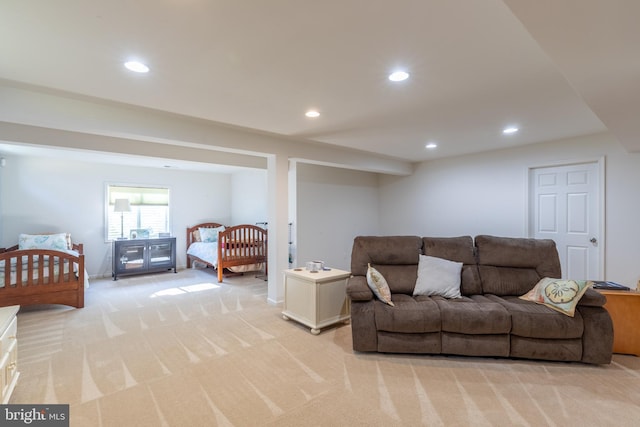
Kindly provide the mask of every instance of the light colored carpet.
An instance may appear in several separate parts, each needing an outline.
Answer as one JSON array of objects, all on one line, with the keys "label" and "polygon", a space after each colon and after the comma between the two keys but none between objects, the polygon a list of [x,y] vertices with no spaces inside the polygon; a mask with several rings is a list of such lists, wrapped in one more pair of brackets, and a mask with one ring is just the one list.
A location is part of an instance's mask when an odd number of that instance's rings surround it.
[{"label": "light colored carpet", "polygon": [[212,270],[185,270],[180,272],[107,280],[94,280],[86,295],[86,308],[77,310],[58,306],[23,308],[18,316],[19,364],[21,376],[10,403],[69,403],[72,426],[383,426],[636,426],[640,419],[640,358],[615,354],[613,364],[601,367],[578,364],[480,358],[370,354],[352,352],[350,326],[342,324],[313,336],[305,326],[281,319],[281,307],[266,303],[266,282],[253,276],[229,278],[219,285]]}]

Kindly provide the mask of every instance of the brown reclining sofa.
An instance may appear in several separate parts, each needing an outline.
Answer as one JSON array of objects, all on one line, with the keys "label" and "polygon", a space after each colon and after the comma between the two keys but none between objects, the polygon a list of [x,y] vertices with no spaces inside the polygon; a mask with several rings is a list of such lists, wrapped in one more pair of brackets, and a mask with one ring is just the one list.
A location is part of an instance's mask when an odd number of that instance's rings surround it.
[{"label": "brown reclining sofa", "polygon": [[[555,243],[551,240],[500,237],[481,235],[474,239],[470,236],[446,238],[407,236],[361,236],[354,239],[351,264],[352,277],[348,282],[347,293],[351,301],[351,315],[353,350],[363,352],[442,354],[457,355],[519,358],[606,364],[611,362],[613,341],[613,322],[604,307],[606,297],[589,288],[579,301],[575,314],[571,317],[540,304],[518,298],[532,289],[542,277],[561,278],[561,268]],[[412,296],[417,277],[419,254],[446,259],[463,264],[461,271],[461,298],[446,298],[439,296]],[[366,275],[369,264],[381,273],[388,283],[394,306],[387,305],[375,297],[367,283]]]}]

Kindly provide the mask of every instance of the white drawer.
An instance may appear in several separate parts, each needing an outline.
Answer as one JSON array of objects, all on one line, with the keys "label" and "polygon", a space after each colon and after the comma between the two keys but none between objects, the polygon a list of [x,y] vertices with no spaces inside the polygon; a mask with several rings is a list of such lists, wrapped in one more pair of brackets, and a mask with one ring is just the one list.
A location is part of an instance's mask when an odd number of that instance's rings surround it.
[{"label": "white drawer", "polygon": [[0,307],[0,404],[7,404],[10,398],[19,376],[17,361],[17,319],[16,315],[20,306],[9,306],[7,307]]},{"label": "white drawer", "polygon": [[7,360],[6,373],[5,377],[8,384],[12,382],[13,378],[16,374],[17,370],[17,341],[13,341],[12,346],[11,344],[7,350],[8,359]]},{"label": "white drawer", "polygon": [[9,360],[9,354],[5,353],[0,356],[0,401],[4,401],[5,395],[7,391],[8,387],[10,383],[9,379],[7,376],[7,369],[10,363]]},{"label": "white drawer", "polygon": [[14,317],[8,327],[0,337],[0,356],[7,352],[12,342],[15,342],[17,338],[17,319],[18,318]]},{"label": "white drawer", "polygon": [[6,352],[0,358],[0,403],[4,404],[8,403],[19,376],[17,362],[17,341],[13,340],[11,344],[6,348]]}]

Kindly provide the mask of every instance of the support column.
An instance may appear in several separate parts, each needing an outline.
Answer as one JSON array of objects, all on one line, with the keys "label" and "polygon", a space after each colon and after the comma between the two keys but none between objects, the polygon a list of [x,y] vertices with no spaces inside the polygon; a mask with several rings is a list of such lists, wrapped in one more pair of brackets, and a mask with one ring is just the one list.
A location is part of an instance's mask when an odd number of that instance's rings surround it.
[{"label": "support column", "polygon": [[268,249],[269,253],[268,292],[267,298],[270,303],[278,303],[284,300],[284,280],[283,271],[288,268],[288,156],[282,154],[268,155],[267,163],[268,167],[268,192],[269,196],[268,209]]}]

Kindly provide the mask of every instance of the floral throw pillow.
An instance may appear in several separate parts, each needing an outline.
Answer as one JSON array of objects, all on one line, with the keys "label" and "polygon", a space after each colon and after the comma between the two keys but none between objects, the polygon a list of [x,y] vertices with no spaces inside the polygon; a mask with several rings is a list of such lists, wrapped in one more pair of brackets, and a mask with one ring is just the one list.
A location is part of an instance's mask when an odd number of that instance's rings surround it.
[{"label": "floral throw pillow", "polygon": [[390,289],[386,280],[380,272],[368,264],[368,268],[366,276],[368,285],[379,300],[391,306],[395,306],[391,299],[391,293]]},{"label": "floral throw pillow", "polygon": [[592,284],[592,281],[580,280],[565,280],[550,278],[543,278],[537,283],[535,287],[524,295],[519,297],[521,299],[535,302],[546,306],[571,317],[575,316],[575,309],[580,299]]},{"label": "floral throw pillow", "polygon": [[218,234],[220,231],[224,231],[224,226],[220,226],[222,227],[210,228],[203,228],[205,227],[199,228],[199,230],[200,238],[202,242],[217,242],[218,240]]},{"label": "floral throw pillow", "polygon": [[18,247],[20,250],[27,249],[46,249],[62,251],[66,251],[68,248],[68,244],[67,233],[57,233],[53,234],[40,234],[36,235],[24,234],[19,235]]}]

